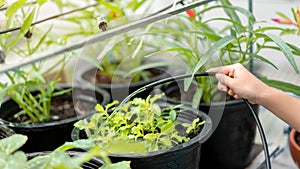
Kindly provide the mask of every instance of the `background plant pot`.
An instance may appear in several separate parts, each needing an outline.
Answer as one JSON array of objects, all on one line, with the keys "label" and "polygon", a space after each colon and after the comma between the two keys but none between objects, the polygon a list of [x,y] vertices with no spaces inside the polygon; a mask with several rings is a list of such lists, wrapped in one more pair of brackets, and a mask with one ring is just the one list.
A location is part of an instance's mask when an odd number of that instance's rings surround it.
[{"label": "background plant pot", "polygon": [[300,138],[300,133],[298,132],[294,129],[293,128],[290,132],[289,137],[289,145],[291,154],[294,161],[298,167],[299,169],[300,167],[300,144],[299,146]]},{"label": "background plant pot", "polygon": [[65,119],[61,119],[57,121],[42,123],[29,124],[25,124],[14,122],[7,121],[7,118],[12,116],[19,111],[18,105],[12,100],[8,99],[2,105],[0,109],[0,120],[3,124],[7,126],[16,132],[16,133],[25,135],[29,138],[26,144],[20,149],[27,153],[32,152],[49,151],[53,150],[67,141],[71,141],[71,132],[73,128],[74,123],[81,119],[86,118],[94,113],[94,106],[98,103],[103,104],[107,104],[109,101],[109,94],[104,90],[98,89],[94,89],[90,87],[83,87],[75,86],[65,85],[60,87],[67,89],[68,88],[72,88],[72,95],[64,95],[53,98],[52,100],[56,99],[60,99],[62,104],[64,100],[68,100],[74,104],[73,109],[81,109],[81,115],[78,114],[77,116]]},{"label": "background plant pot", "polygon": [[11,129],[6,126],[7,125],[1,124],[0,125],[0,139],[2,139],[10,136],[14,134],[16,133]]},{"label": "background plant pot", "polygon": [[[207,140],[211,133],[212,126],[210,118],[202,112],[198,110],[193,109],[189,107],[183,107],[186,111],[180,113],[177,120],[182,122],[191,123],[196,117],[200,117],[206,121],[200,133],[188,142],[181,144],[170,149],[152,152],[145,154],[110,154],[109,157],[113,162],[127,161],[131,161],[131,168],[134,169],[167,169],[165,168],[172,169],[195,169],[199,168],[200,152],[201,144]],[[84,131],[79,131],[76,127],[72,132],[72,139],[75,140],[86,138]]]},{"label": "background plant pot", "polygon": [[[103,161],[97,158],[92,158],[91,160],[86,162],[81,165],[82,168],[85,169],[97,169],[99,168],[104,164]],[[48,151],[42,151],[44,152],[39,152],[27,153],[26,155],[28,159],[29,160],[35,157],[40,156],[46,155],[52,152]],[[69,151],[65,152],[65,153],[72,157],[75,156],[80,156],[82,152],[70,151]]]},{"label": "background plant pot", "polygon": [[[199,109],[205,113],[212,112],[217,112],[223,113],[218,125],[214,117],[211,117],[213,126],[217,125],[210,138],[206,142],[202,144],[200,166],[205,169],[208,168],[228,169],[243,168],[251,161],[250,154],[253,146],[256,133],[256,124],[249,109],[245,103],[241,100],[231,100],[224,103],[218,102],[210,104],[200,104]],[[191,105],[191,102],[185,100],[185,101],[176,100],[175,98],[170,96],[179,95],[179,99],[183,93],[179,91],[179,86],[181,83],[175,84],[171,84],[166,88],[161,86],[161,90],[166,93],[167,101],[170,102],[179,104],[179,102],[184,104]],[[258,112],[259,105],[252,105],[256,112]]]},{"label": "background plant pot", "polygon": [[[152,75],[154,77],[148,80],[144,80],[136,82],[118,83],[99,83],[95,82],[95,77],[97,76],[98,70],[98,69],[94,67],[87,66],[83,68],[82,67],[81,73],[75,74],[75,78],[77,83],[82,83],[84,84],[88,83],[96,86],[106,90],[106,91],[110,93],[112,101],[113,100],[117,100],[121,101],[130,94],[140,88],[150,83],[164,78],[169,77],[168,71],[168,67],[160,67],[156,68],[146,69],[146,71],[149,71]],[[149,89],[138,94],[134,97],[138,97],[145,98],[150,94],[152,90]]]}]

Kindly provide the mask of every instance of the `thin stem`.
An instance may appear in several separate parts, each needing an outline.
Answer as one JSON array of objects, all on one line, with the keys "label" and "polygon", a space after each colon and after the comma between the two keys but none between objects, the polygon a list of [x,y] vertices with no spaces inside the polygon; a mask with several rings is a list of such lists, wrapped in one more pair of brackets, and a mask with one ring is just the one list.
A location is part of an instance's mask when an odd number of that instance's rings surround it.
[{"label": "thin stem", "polygon": [[[32,23],[31,26],[33,26],[47,21],[60,17],[73,13],[83,10],[88,8],[93,7],[98,5],[98,3],[93,3],[95,4],[88,5],[81,8],[80,8],[73,10],[63,13],[55,15],[52,16],[38,21]],[[10,32],[16,31],[21,29],[21,26],[17,27],[16,27],[8,29],[1,31],[0,30],[0,34],[4,34]]]}]

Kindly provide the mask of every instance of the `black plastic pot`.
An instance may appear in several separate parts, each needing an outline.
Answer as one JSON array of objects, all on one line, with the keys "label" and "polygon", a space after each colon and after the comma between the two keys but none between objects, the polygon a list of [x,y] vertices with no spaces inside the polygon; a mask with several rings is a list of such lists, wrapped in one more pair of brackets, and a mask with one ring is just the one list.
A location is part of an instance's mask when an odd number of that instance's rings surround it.
[{"label": "black plastic pot", "polygon": [[[81,167],[84,169],[97,169],[101,167],[104,163],[103,161],[97,158],[92,158],[91,160],[82,164]],[[26,155],[28,159],[29,160],[35,157],[40,156],[46,155],[52,152],[48,151],[43,151],[45,152],[41,152],[27,153]],[[65,152],[65,153],[72,157],[75,156],[79,156],[83,153],[81,152],[72,151],[69,151]]]},{"label": "black plastic pot", "polygon": [[16,133],[25,135],[29,138],[25,145],[20,149],[27,153],[31,152],[52,151],[59,146],[63,144],[67,141],[72,141],[71,136],[70,136],[73,128],[74,123],[81,119],[86,118],[90,116],[95,112],[94,108],[97,103],[99,103],[103,105],[108,103],[110,97],[108,93],[104,90],[99,89],[95,89],[91,87],[80,87],[75,85],[71,86],[69,85],[59,86],[65,88],[72,88],[72,95],[64,95],[53,98],[54,99],[62,99],[60,100],[68,99],[72,101],[76,105],[74,101],[79,101],[77,106],[81,106],[90,110],[85,112],[85,114],[70,118],[52,122],[29,124],[24,124],[12,122],[4,120],[12,116],[19,111],[18,105],[12,100],[8,99],[3,103],[0,109],[0,121],[5,125],[15,131]]},{"label": "black plastic pot", "polygon": [[[200,111],[189,107],[183,107],[183,109],[188,110],[179,115],[178,120],[183,122],[190,123],[197,117],[200,117],[206,121],[200,133],[189,141],[180,145],[174,147],[170,149],[152,152],[145,154],[110,154],[109,156],[113,163],[114,162],[127,161],[131,161],[131,168],[134,169],[195,169],[199,168],[200,152],[201,144],[207,140],[211,133],[212,126],[210,118],[207,115]],[[76,127],[72,132],[72,139],[75,140],[86,138],[85,132],[79,131]]]},{"label": "black plastic pot", "polygon": [[6,138],[14,134],[16,133],[11,129],[6,126],[7,125],[1,124],[0,125],[0,139]]},{"label": "black plastic pot", "polygon": [[[113,100],[117,100],[121,101],[130,94],[140,88],[146,85],[147,84],[157,81],[164,78],[169,77],[169,74],[167,73],[168,69],[168,67],[162,67],[147,69],[146,70],[154,74],[156,74],[156,76],[146,81],[145,80],[136,82],[120,83],[101,83],[95,84],[89,80],[88,81],[88,77],[95,77],[97,72],[98,72],[98,69],[94,67],[84,67],[86,68],[82,68],[81,72],[75,74],[76,83],[85,84],[91,84],[98,87],[106,90],[111,95],[111,99]],[[135,97],[145,98],[150,94],[152,90],[146,90],[136,95]]]},{"label": "black plastic pot", "polygon": [[[202,144],[200,166],[205,169],[215,168],[222,169],[238,169],[243,168],[249,163],[251,159],[250,154],[253,146],[256,133],[256,124],[249,109],[245,103],[241,100],[231,100],[224,102],[217,102],[210,104],[200,104],[199,109],[207,114],[211,117],[213,125],[213,132],[210,138],[206,142]],[[191,102],[187,101],[179,101],[168,96],[173,95],[173,92],[177,93],[176,95],[184,94],[178,90],[181,83],[178,83],[176,86],[174,82],[174,85],[168,85],[168,88],[161,87],[161,90],[166,93],[167,101],[173,103],[179,104],[179,102],[187,105],[191,105]],[[211,111],[214,117],[218,113],[222,114],[221,119],[216,118],[211,116]],[[258,111],[259,105],[253,105],[254,110]]]}]

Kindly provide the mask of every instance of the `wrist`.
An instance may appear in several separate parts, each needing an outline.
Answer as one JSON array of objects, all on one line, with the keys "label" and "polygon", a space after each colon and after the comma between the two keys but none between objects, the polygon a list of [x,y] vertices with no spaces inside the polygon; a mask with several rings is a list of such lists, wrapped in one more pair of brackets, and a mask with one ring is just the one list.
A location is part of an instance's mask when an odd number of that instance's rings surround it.
[{"label": "wrist", "polygon": [[271,87],[266,85],[260,92],[257,93],[259,93],[257,97],[256,103],[260,105],[265,106],[267,105],[270,99],[270,98],[275,97],[276,93],[278,93],[278,90],[275,89]]}]

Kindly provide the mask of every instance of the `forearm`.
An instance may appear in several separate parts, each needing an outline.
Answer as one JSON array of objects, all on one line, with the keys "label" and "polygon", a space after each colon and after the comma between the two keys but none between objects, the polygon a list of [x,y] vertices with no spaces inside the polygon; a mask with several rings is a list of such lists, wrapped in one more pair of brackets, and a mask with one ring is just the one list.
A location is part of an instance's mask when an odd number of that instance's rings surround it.
[{"label": "forearm", "polygon": [[274,114],[297,130],[300,131],[300,100],[274,88],[268,87],[265,91],[261,93],[258,100],[258,104],[259,104],[271,111]]}]

